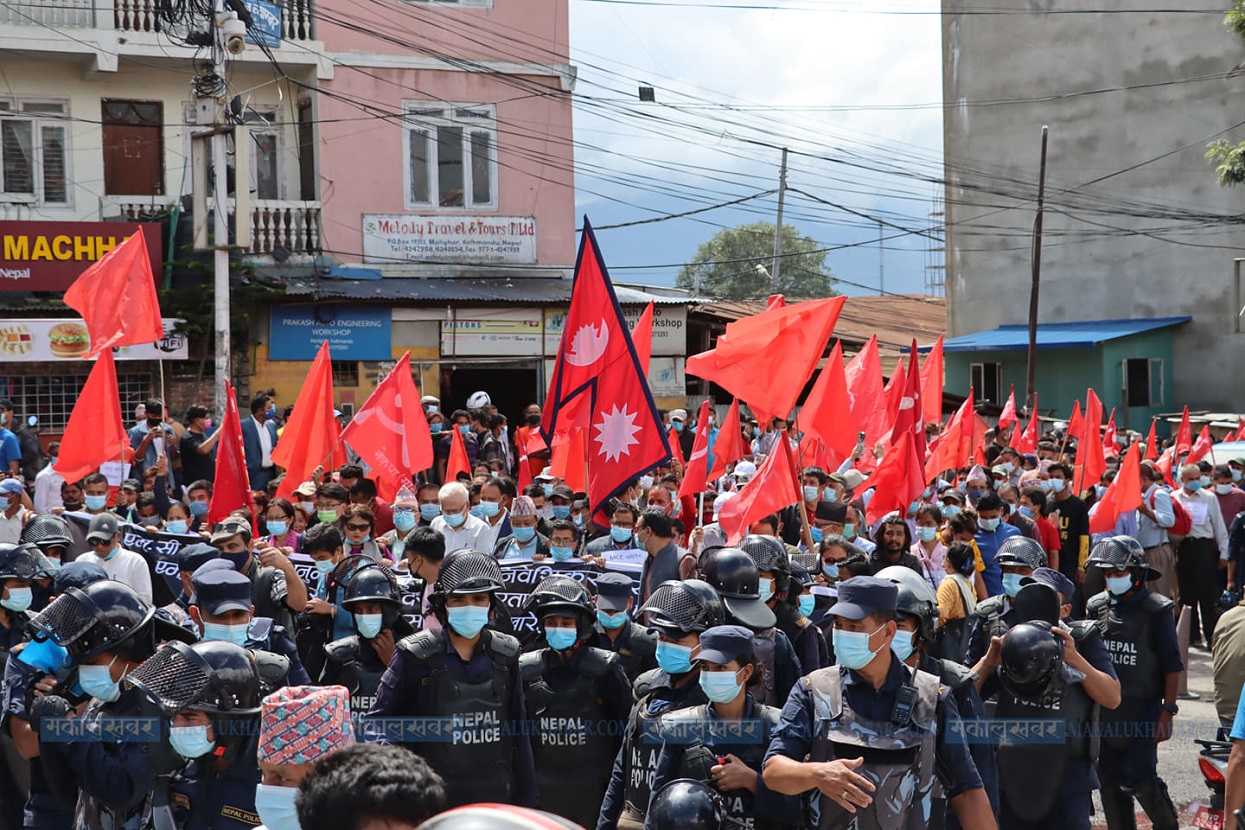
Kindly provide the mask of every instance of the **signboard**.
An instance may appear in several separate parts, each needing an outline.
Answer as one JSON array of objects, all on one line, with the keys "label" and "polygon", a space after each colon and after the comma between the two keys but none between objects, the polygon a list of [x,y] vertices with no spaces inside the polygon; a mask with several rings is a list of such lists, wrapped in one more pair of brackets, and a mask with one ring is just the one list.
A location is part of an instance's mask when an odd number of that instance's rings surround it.
[{"label": "signboard", "polygon": [[328,340],[334,361],[382,361],[391,359],[391,310],[385,307],[355,305],[302,304],[298,305],[275,305],[271,307],[269,358],[275,360],[312,361],[323,341]]},{"label": "signboard", "polygon": [[659,357],[653,356],[650,361],[648,379],[651,392],[656,397],[686,397],[685,357]]},{"label": "signboard", "polygon": [[[0,291],[38,291],[61,292],[67,289],[87,267],[138,230],[140,223],[124,222],[82,222],[0,221]],[[152,265],[153,275],[160,274],[163,259],[161,250],[162,234],[159,223],[143,223],[144,235]]]},{"label": "signboard", "polygon": [[[71,318],[50,319],[0,319],[0,361],[14,363],[81,360],[88,350],[90,341],[86,326],[81,319]],[[119,347],[112,350],[116,360],[153,360],[157,359],[188,360],[188,344],[184,335],[172,333],[181,320],[165,318],[163,322],[165,335],[162,340],[152,344]]]},{"label": "signboard", "polygon": [[282,10],[278,5],[260,0],[243,0],[245,6],[251,14],[252,22],[247,28],[245,39],[249,43],[271,47],[279,47],[281,43],[282,25]]},{"label": "signboard", "polygon": [[364,259],[370,262],[408,262],[536,264],[536,226],[534,217],[438,215],[430,216],[410,214],[398,215],[364,214],[362,223]]},{"label": "signboard", "polygon": [[[683,305],[655,305],[653,319],[652,356],[686,356],[687,307]],[[546,309],[544,318],[548,355],[555,355],[559,345],[568,309],[564,307]],[[623,307],[623,312],[630,328],[634,328],[645,307],[628,305]]]},{"label": "signboard", "polygon": [[542,322],[539,316],[539,310],[534,309],[530,312],[536,319],[518,320],[469,320],[459,319],[441,322],[441,356],[541,356],[543,344]]}]

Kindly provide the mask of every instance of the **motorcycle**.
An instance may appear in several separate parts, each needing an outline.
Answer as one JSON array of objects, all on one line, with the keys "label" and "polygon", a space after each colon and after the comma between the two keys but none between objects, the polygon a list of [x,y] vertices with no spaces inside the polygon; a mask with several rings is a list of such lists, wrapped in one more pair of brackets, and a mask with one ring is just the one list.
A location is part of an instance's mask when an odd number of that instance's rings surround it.
[{"label": "motorcycle", "polygon": [[1199,804],[1195,813],[1192,826],[1201,830],[1223,830],[1225,814],[1224,809],[1227,765],[1232,743],[1228,740],[1212,740],[1196,739],[1195,743],[1202,747],[1198,759],[1199,769],[1210,792],[1210,804]]}]

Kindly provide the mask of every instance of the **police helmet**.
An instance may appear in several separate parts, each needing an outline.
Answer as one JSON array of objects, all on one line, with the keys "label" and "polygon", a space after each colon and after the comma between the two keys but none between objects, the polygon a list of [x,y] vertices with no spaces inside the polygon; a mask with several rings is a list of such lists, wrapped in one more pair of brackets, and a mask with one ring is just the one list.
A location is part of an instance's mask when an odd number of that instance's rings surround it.
[{"label": "police helmet", "polygon": [[451,594],[473,594],[486,593],[493,594],[492,603],[496,604],[496,592],[504,590],[504,581],[497,560],[489,554],[473,550],[458,550],[446,556],[428,599],[430,608],[442,623],[446,624],[445,600]]},{"label": "police helmet", "polygon": [[1005,689],[1018,698],[1031,701],[1042,697],[1063,667],[1063,644],[1051,631],[1049,625],[1031,622],[1015,625],[1004,635],[1000,652],[1000,679]]},{"label": "police helmet", "polygon": [[1104,539],[1094,546],[1087,561],[1087,567],[1097,567],[1105,570],[1124,569],[1131,571],[1135,586],[1141,582],[1159,578],[1162,574],[1148,564],[1144,551],[1138,543],[1128,537],[1118,536]]},{"label": "police helmet", "polygon": [[936,641],[938,634],[938,621],[939,617],[937,599],[932,587],[926,580],[909,567],[900,565],[894,565],[883,568],[875,574],[876,577],[894,582],[898,588],[896,613],[914,616],[918,621],[918,634],[922,642],[932,646]]},{"label": "police helmet", "polygon": [[141,691],[158,704],[165,713],[171,715],[184,710],[202,711],[215,715],[246,717],[259,715],[262,690],[260,675],[250,651],[227,641],[213,640],[187,644],[179,642],[168,643],[125,678],[124,683]]},{"label": "police helmet", "polygon": [[726,816],[722,796],[702,781],[690,779],[676,779],[666,784],[653,795],[648,811],[649,822],[652,830],[720,830],[726,826]]},{"label": "police helmet", "polygon": [[383,628],[392,628],[401,613],[401,602],[400,589],[395,575],[386,566],[376,563],[361,568],[348,577],[345,585],[342,605],[348,611],[353,611],[355,605],[366,602],[379,604],[382,609]]},{"label": "police helmet", "polygon": [[757,632],[775,626],[776,618],[772,610],[760,599],[759,580],[759,570],[751,555],[738,548],[722,548],[712,552],[704,561],[701,571],[702,579],[715,589],[721,597],[725,611],[731,618]]},{"label": "police helmet", "polygon": [[996,563],[1000,566],[1018,566],[1034,569],[1047,566],[1047,555],[1038,541],[1026,536],[1014,536],[1004,541],[999,547],[996,559]]},{"label": "police helmet", "polygon": [[47,637],[67,649],[75,662],[81,663],[105,652],[110,652],[135,662],[142,662],[154,653],[159,640],[174,639],[189,643],[195,639],[193,634],[180,626],[156,617],[155,610],[127,585],[113,580],[101,580],[79,588],[69,588],[30,621],[29,626],[35,638]]},{"label": "police helmet", "polygon": [[786,549],[779,539],[769,536],[752,534],[744,537],[737,546],[754,559],[759,571],[770,571],[774,576],[774,591],[776,596],[782,597],[789,593],[791,566]]},{"label": "police helmet", "polygon": [[462,806],[438,814],[419,825],[418,830],[582,830],[581,826],[568,819],[540,810],[493,803],[480,803]]},{"label": "police helmet", "polygon": [[649,627],[674,638],[680,638],[690,633],[699,633],[711,627],[723,624],[725,619],[721,600],[713,588],[702,580],[671,580],[660,584],[636,614],[641,615],[647,614],[647,623]]},{"label": "police helmet", "polygon": [[33,544],[45,552],[49,548],[55,546],[69,547],[71,542],[68,529],[64,521],[60,517],[49,514],[38,514],[30,519],[22,529],[20,542]]},{"label": "police helmet", "polygon": [[31,582],[36,576],[39,570],[39,563],[35,555],[38,549],[31,545],[0,544],[0,579],[14,579],[24,582]]},{"label": "police helmet", "polygon": [[542,581],[524,603],[523,610],[535,613],[540,629],[544,631],[544,616],[551,614],[561,614],[575,619],[579,639],[584,639],[591,633],[596,617],[596,610],[591,594],[581,583],[566,575],[553,575]]}]

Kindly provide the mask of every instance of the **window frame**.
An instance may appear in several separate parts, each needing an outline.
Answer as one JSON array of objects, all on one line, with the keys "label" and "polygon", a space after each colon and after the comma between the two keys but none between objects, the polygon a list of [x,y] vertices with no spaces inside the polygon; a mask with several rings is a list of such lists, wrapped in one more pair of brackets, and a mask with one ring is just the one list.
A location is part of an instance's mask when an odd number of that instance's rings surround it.
[{"label": "window frame", "polygon": [[[70,146],[69,114],[70,104],[68,99],[58,98],[25,98],[0,95],[0,103],[8,104],[9,108],[0,110],[0,122],[26,122],[31,124],[32,191],[8,191],[4,189],[4,146],[0,140],[0,202],[12,204],[22,204],[63,208],[73,208],[73,177],[71,168],[72,154]],[[63,201],[49,201],[46,196],[46,153],[44,130],[50,127],[60,130],[62,138],[62,174],[65,197]],[[26,111],[28,106],[59,107],[60,113]]]},{"label": "window frame", "polygon": [[[980,402],[1001,404],[1002,376],[1002,362],[980,362],[978,363],[970,363],[970,386],[973,390],[975,398]],[[996,386],[995,400],[986,396],[986,367],[994,367],[994,378]],[[977,383],[974,376],[980,373],[981,383],[980,394],[977,388]]]},{"label": "window frame", "polygon": [[[286,195],[284,158],[285,146],[284,125],[280,123],[280,114],[277,107],[273,106],[250,106],[242,119],[248,129],[252,143],[250,150],[250,190],[253,200],[272,201],[283,201]],[[277,187],[277,195],[270,198],[259,195],[259,174],[260,152],[256,136],[261,134],[275,136],[275,179]]]},{"label": "window frame", "polygon": [[[1165,399],[1164,358],[1140,357],[1121,360],[1123,399],[1129,408],[1153,408],[1165,406]],[[1147,403],[1139,404],[1132,403],[1133,389],[1129,382],[1129,365],[1135,361],[1147,363],[1146,394]],[[1157,401],[1154,394],[1157,380]]]},{"label": "window frame", "polygon": [[[497,211],[499,207],[499,188],[498,138],[496,105],[417,101],[403,101],[403,135],[403,202],[407,210],[446,212],[479,211]],[[436,131],[443,127],[459,128],[462,132],[462,205],[442,206],[440,200],[439,139]],[[485,130],[489,137],[488,175],[490,180],[490,198],[488,202],[477,202],[472,198],[475,184],[472,145],[473,134]],[[426,135],[427,144],[424,162],[428,172],[429,200],[422,201],[413,198],[414,169],[411,160],[411,141],[414,134]],[[460,115],[464,110],[488,113],[482,118],[473,118]]]}]

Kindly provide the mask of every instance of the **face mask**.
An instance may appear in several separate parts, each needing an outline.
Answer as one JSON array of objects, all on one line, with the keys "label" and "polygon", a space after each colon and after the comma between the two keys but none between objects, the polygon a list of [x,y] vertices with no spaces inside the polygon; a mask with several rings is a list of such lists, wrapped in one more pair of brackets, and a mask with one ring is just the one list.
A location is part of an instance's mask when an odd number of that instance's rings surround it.
[{"label": "face mask", "polygon": [[159,525],[161,521],[161,519],[158,515],[154,517],[139,517],[137,522],[140,526],[149,527],[155,527]]},{"label": "face mask", "polygon": [[814,611],[816,597],[811,594],[800,596],[798,603],[798,609],[801,614],[807,618],[811,618],[811,616]]},{"label": "face mask", "polygon": [[75,512],[80,510],[84,507],[84,503],[80,501],[64,501],[63,505],[68,512]]},{"label": "face mask", "polygon": [[441,514],[440,506],[436,504],[428,503],[420,506],[420,515],[423,520],[429,522]]},{"label": "face mask", "polygon": [[464,436],[470,435],[470,425],[458,425],[458,429],[460,433]]},{"label": "face mask", "polygon": [[28,587],[22,588],[9,587],[8,589],[9,599],[0,600],[0,606],[11,611],[18,612],[24,612],[29,608],[33,600],[33,594],[32,589]]},{"label": "face mask", "polygon": [[302,508],[306,514],[310,515],[314,515],[315,513],[314,503],[310,502],[299,502],[298,506]]},{"label": "face mask", "polygon": [[571,648],[577,641],[577,630],[573,628],[548,628],[546,631],[546,641],[550,647],[556,651],[562,651]]},{"label": "face mask", "polygon": [[1014,573],[1004,573],[1002,576],[1002,586],[1006,595],[1014,598],[1018,593],[1021,587],[1022,575]]},{"label": "face mask", "polygon": [[1034,514],[1033,509],[1027,506],[1022,505],[1018,507],[1018,512],[1023,516],[1027,518],[1033,518]]},{"label": "face mask", "polygon": [[1099,484],[1094,486],[1095,495],[1099,498],[1101,498],[1105,492],[1107,488],[1103,485]]},{"label": "face mask", "polygon": [[832,636],[834,653],[839,664],[851,670],[858,670],[869,664],[878,653],[869,649],[869,639],[883,628],[881,626],[872,633],[860,632],[853,632],[834,628]]},{"label": "face mask", "polygon": [[978,500],[984,492],[983,490],[979,489],[971,489],[967,491],[968,498],[974,502]]},{"label": "face mask", "polygon": [[640,486],[644,491],[648,491],[654,484],[654,480],[652,476],[648,475],[640,476],[639,482]]},{"label": "face mask", "polygon": [[815,486],[803,486],[802,489],[803,497],[806,502],[811,502],[817,500],[819,496],[819,488]]},{"label": "face mask", "polygon": [[1200,476],[1200,481],[1203,488],[1210,487],[1212,483],[1211,477],[1207,475]]},{"label": "face mask", "polygon": [[659,667],[669,675],[683,675],[692,669],[690,657],[692,649],[681,645],[659,641],[656,648],[656,657]]},{"label": "face mask", "polygon": [[611,538],[615,543],[622,544],[631,540],[633,533],[633,529],[615,526],[611,526],[610,533]]},{"label": "face mask", "polygon": [[683,432],[684,426],[682,422],[676,421],[672,423],[672,427],[676,434],[680,434]]},{"label": "face mask", "polygon": [[500,511],[500,504],[496,502],[486,501],[481,501],[478,506],[479,507],[481,516],[485,518],[490,518],[498,515]]},{"label": "face mask", "polygon": [[950,518],[960,513],[962,508],[956,505],[945,505],[942,510],[943,515],[948,518]]},{"label": "face mask", "polygon": [[16,659],[28,666],[50,674],[59,671],[71,663],[68,651],[49,638],[42,640],[32,640],[21,650],[15,653]]},{"label": "face mask", "polygon": [[570,560],[574,554],[574,549],[570,547],[558,546],[551,546],[550,550],[553,560],[557,562],[564,562]]},{"label": "face mask", "polygon": [[572,518],[573,523],[577,527],[582,528],[584,524],[583,513],[579,514],[575,514]]},{"label": "face mask", "polygon": [[116,556],[119,549],[118,547],[113,547],[106,553],[101,556],[102,560],[107,562],[113,560]]},{"label": "face mask", "polygon": [[86,508],[91,511],[98,511],[103,510],[107,502],[107,496],[86,495],[84,501]]},{"label": "face mask", "polygon": [[521,543],[525,544],[531,541],[535,536],[536,531],[535,527],[514,527],[512,529],[514,538]]},{"label": "face mask", "polygon": [[271,536],[284,536],[288,531],[288,524],[284,521],[275,521],[269,520],[267,523],[267,528]]},{"label": "face mask", "polygon": [[229,625],[203,621],[203,639],[229,642],[240,647],[245,647],[249,625],[245,624]]},{"label": "face mask", "polygon": [[412,530],[417,525],[417,519],[414,512],[409,510],[398,511],[393,513],[393,522],[396,529],[404,532]]},{"label": "face mask", "polygon": [[430,423],[429,426],[430,433],[433,435],[437,435],[441,433],[443,429],[443,423]]},{"label": "face mask", "polygon": [[1107,577],[1105,581],[1108,590],[1112,595],[1121,596],[1129,592],[1133,588],[1132,577],[1128,575],[1115,577]]},{"label": "face mask", "polygon": [[823,573],[829,578],[836,579],[839,577],[839,566],[837,563],[829,564],[823,563],[822,568]]},{"label": "face mask", "polygon": [[427,412],[430,414],[435,414],[439,412],[439,407],[435,405],[429,405],[427,408]]},{"label": "face mask", "polygon": [[106,702],[116,701],[120,696],[119,683],[111,679],[110,666],[83,665],[78,668],[79,683],[84,693],[90,696]]},{"label": "face mask", "polygon": [[900,661],[906,661],[911,655],[915,649],[916,632],[911,632],[903,630],[899,630],[892,641],[891,646],[892,651]]},{"label": "face mask", "polygon": [[1065,480],[1061,479],[1049,479],[1049,486],[1050,492],[1057,494],[1062,492],[1065,488],[1066,484]]},{"label": "face mask", "polygon": [[357,542],[350,542],[357,547],[364,546],[371,540],[370,533]]},{"label": "face mask", "polygon": [[336,564],[333,560],[329,559],[327,560],[319,560],[315,561],[315,568],[321,575],[326,577],[336,568]]},{"label": "face mask", "polygon": [[759,588],[760,598],[762,602],[766,602],[774,596],[773,580],[768,578],[760,578],[759,583]]},{"label": "face mask", "polygon": [[355,614],[354,620],[358,634],[365,639],[373,639],[378,636],[382,629],[383,619],[383,614]]},{"label": "face mask", "polygon": [[1193,480],[1195,481],[1185,482],[1183,486],[1189,492],[1196,492],[1202,489],[1203,485],[1200,480]]},{"label": "face mask", "polygon": [[571,510],[569,505],[552,505],[552,514],[554,519],[559,520],[569,519]]},{"label": "face mask", "polygon": [[442,514],[445,521],[450,527],[455,528],[460,527],[465,521],[465,516],[460,513],[454,514]]},{"label": "face mask", "polygon": [[817,544],[821,543],[824,537],[824,529],[815,526],[810,528],[810,534],[813,542]]},{"label": "face mask", "polygon": [[476,505],[469,508],[470,515],[483,519],[484,515],[483,511],[480,505]]},{"label": "face mask", "polygon": [[700,687],[711,702],[723,704],[733,701],[740,693],[742,686],[736,680],[736,672],[727,670],[725,671],[702,671],[699,680]]},{"label": "face mask", "polygon": [[51,566],[53,571],[59,570],[61,566],[61,557],[56,557],[49,556],[45,558]]},{"label": "face mask", "polygon": [[[166,522],[165,531],[172,534],[185,534],[188,530],[188,520],[171,520]],[[274,527],[272,522],[269,525],[270,530]]]},{"label": "face mask", "polygon": [[756,439],[760,437],[760,428],[754,427],[751,432],[752,438]]},{"label": "face mask", "polygon": [[205,501],[192,501],[188,506],[193,517],[201,518],[207,515],[209,508],[209,502]]},{"label": "face mask", "polygon": [[220,557],[231,563],[235,570],[241,573],[252,556],[251,551],[244,551],[236,553],[222,553]]},{"label": "face mask", "polygon": [[1045,492],[1052,492],[1051,481],[1049,480],[1040,480],[1039,483],[1039,487]]},{"label": "face mask", "polygon": [[170,727],[169,742],[175,752],[187,759],[199,758],[211,752],[216,746],[215,742],[208,739],[207,734],[208,725],[181,727]]},{"label": "face mask", "polygon": [[256,788],[255,807],[261,822],[269,830],[301,830],[295,805],[295,798],[298,792],[298,787],[283,787],[259,784]]},{"label": "face mask", "polygon": [[447,617],[448,623],[455,633],[465,638],[470,639],[478,635],[488,621],[489,609],[485,607],[475,606],[461,606],[447,609]]},{"label": "face mask", "polygon": [[608,613],[598,608],[597,613],[598,622],[605,628],[611,630],[615,630],[625,625],[628,621],[628,616],[625,611],[614,613]]},{"label": "face mask", "polygon": [[850,541],[854,540],[856,536],[856,531],[855,524],[851,523],[844,524],[843,536],[845,540]]},{"label": "face mask", "polygon": [[1230,484],[1219,484],[1215,485],[1215,489],[1216,493],[1222,495],[1226,495],[1230,494],[1234,486]]},{"label": "face mask", "polygon": [[545,498],[549,498],[552,496],[554,485],[547,483],[542,483],[541,487],[544,494]]},{"label": "face mask", "polygon": [[1003,462],[1000,466],[1009,474],[1014,471],[1015,467],[1013,463],[1009,462]]},{"label": "face mask", "polygon": [[993,532],[997,530],[1002,520],[997,518],[991,519],[986,519],[982,518],[980,522],[981,529],[986,532]]},{"label": "face mask", "polygon": [[1242,471],[1234,469],[1231,472],[1232,478],[1235,483],[1238,483],[1242,481],[1243,475]]},{"label": "face mask", "polygon": [[336,522],[338,518],[337,510],[333,510],[318,510],[316,513],[317,520],[322,523],[327,524],[332,524]]},{"label": "face mask", "polygon": [[918,526],[917,529],[918,536],[921,541],[928,542],[933,541],[937,535],[937,527],[922,526]]}]

